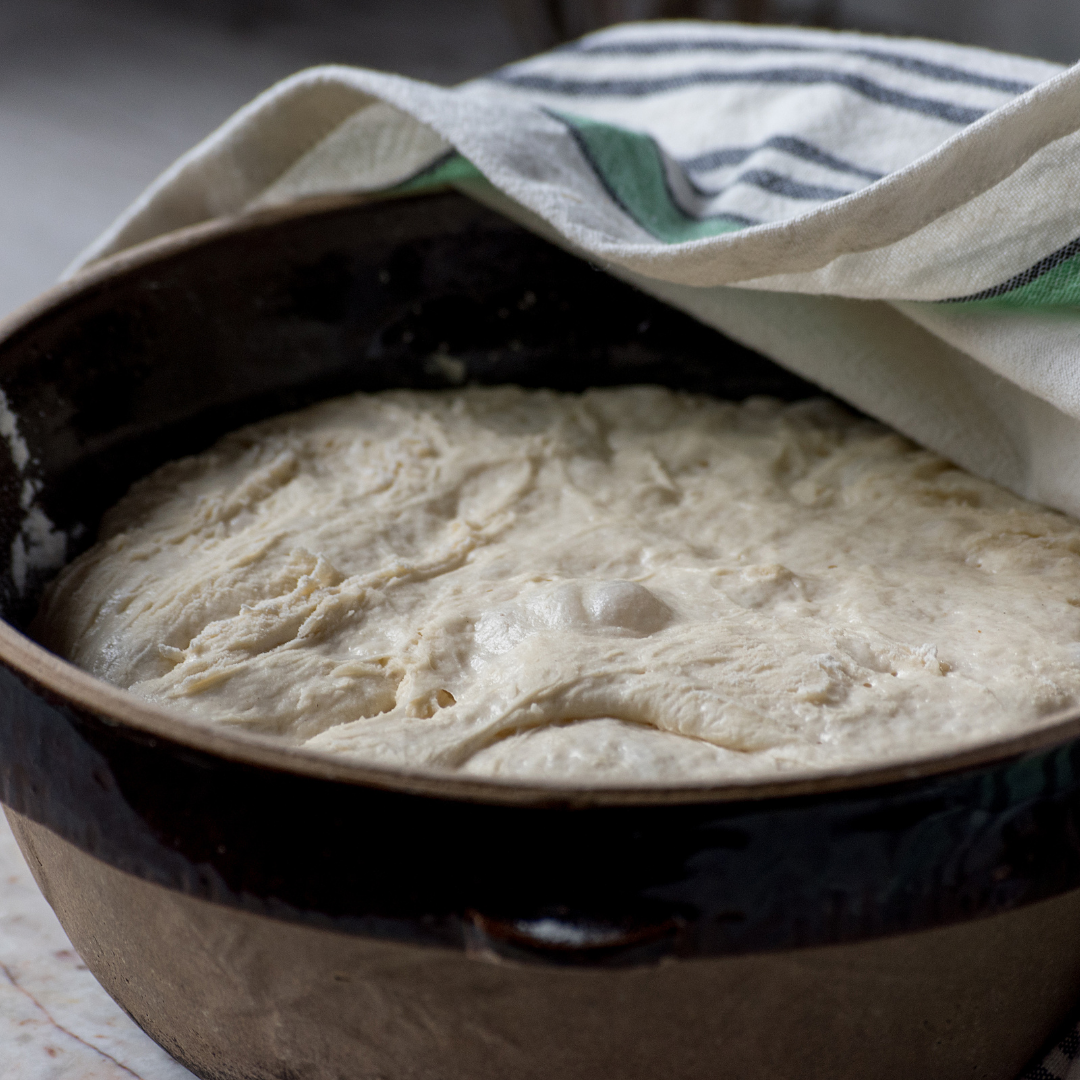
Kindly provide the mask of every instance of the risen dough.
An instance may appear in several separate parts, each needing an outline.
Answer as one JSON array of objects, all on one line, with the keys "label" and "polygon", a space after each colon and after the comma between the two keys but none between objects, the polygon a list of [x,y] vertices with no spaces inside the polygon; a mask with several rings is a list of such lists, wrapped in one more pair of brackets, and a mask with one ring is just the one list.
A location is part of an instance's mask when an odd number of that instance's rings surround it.
[{"label": "risen dough", "polygon": [[351,396],[242,429],[203,454],[167,465],[139,484],[106,516],[99,543],[61,572],[37,620],[39,638],[90,671],[152,701],[183,708],[208,721],[276,735],[333,754],[389,764],[588,783],[700,780],[911,757],[1024,729],[1080,698],[1080,526],[1013,496],[889,432],[821,400],[788,405],[761,398],[735,404],[640,386],[569,395],[505,388]]}]

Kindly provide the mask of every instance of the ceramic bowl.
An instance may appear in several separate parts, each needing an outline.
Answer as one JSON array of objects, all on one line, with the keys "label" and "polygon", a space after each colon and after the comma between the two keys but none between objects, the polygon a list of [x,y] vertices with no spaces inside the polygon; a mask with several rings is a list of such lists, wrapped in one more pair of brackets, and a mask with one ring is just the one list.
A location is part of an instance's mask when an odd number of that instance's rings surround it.
[{"label": "ceramic bowl", "polygon": [[8,320],[0,339],[0,747],[0,794],[28,862],[82,957],[106,989],[150,1035],[199,1076],[216,1080],[494,1080],[638,1078],[1013,1078],[1080,998],[1080,718],[1068,715],[1022,738],[876,770],[663,790],[584,790],[364,767],[287,750],[267,739],[211,729],[139,701],[49,654],[22,633],[57,562],[91,543],[100,514],[139,476],[243,423],[355,388],[442,387],[464,380],[573,388],[648,381],[736,398],[761,392],[797,399],[814,389],[760,357],[453,192],[408,199],[315,204],[179,232],[103,263]]}]

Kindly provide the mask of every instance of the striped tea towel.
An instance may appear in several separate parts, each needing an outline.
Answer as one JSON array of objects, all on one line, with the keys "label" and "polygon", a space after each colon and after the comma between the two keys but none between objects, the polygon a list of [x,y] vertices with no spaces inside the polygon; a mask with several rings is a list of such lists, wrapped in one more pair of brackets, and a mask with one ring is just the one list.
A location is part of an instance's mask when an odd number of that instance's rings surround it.
[{"label": "striped tea towel", "polygon": [[[300,73],[267,91],[166,172],[73,268],[175,228],[300,198],[337,192],[458,188],[784,364],[968,468],[1035,499],[1080,515],[1080,69],[940,43],[792,29],[672,21],[617,27],[450,90],[359,68],[323,67]],[[1028,1078],[1080,1078],[1080,1036],[1075,1025]]]},{"label": "striped tea towel", "polygon": [[1037,500],[1080,515],[1080,69],[930,41],[687,21],[622,25],[450,90],[389,74],[338,66],[311,68],[271,88],[169,169],[80,260],[79,266],[177,227],[312,195],[451,184],[769,356],[962,465]]},{"label": "striped tea towel", "polygon": [[164,232],[211,218],[313,195],[450,183],[771,357],[959,463],[1034,499],[1080,515],[1080,309],[1080,70],[971,48],[846,33],[670,21],[620,26],[450,90],[383,73],[331,65],[302,72],[267,91],[167,171],[80,260],[78,266]]}]

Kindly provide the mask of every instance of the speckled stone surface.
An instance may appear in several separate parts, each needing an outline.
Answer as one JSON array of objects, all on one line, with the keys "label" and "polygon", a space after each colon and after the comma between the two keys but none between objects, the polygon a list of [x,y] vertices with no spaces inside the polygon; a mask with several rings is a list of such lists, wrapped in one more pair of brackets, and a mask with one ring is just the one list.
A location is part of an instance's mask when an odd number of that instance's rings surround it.
[{"label": "speckled stone surface", "polygon": [[47,902],[40,893],[22,857],[5,818],[0,816],[0,1064],[2,1080],[154,1080],[192,1080],[192,1074],[174,1061],[150,1039],[112,1001],[81,962]]}]

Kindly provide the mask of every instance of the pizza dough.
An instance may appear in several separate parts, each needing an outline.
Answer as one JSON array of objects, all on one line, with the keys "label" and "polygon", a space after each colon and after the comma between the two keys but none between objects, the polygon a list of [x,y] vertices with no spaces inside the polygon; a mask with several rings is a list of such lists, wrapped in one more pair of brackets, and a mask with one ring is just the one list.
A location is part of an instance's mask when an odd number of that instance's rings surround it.
[{"label": "pizza dough", "polygon": [[235,431],[205,453],[167,465],[139,483],[105,518],[98,543],[62,571],[45,599],[34,628],[41,641],[84,668],[140,696],[209,722],[273,735],[321,752],[388,765],[577,784],[668,784],[892,762],[1019,732],[1080,701],[1080,524],[1032,505],[830,402],[751,399],[739,405],[647,386],[597,390],[578,395],[500,387],[350,396]]}]

